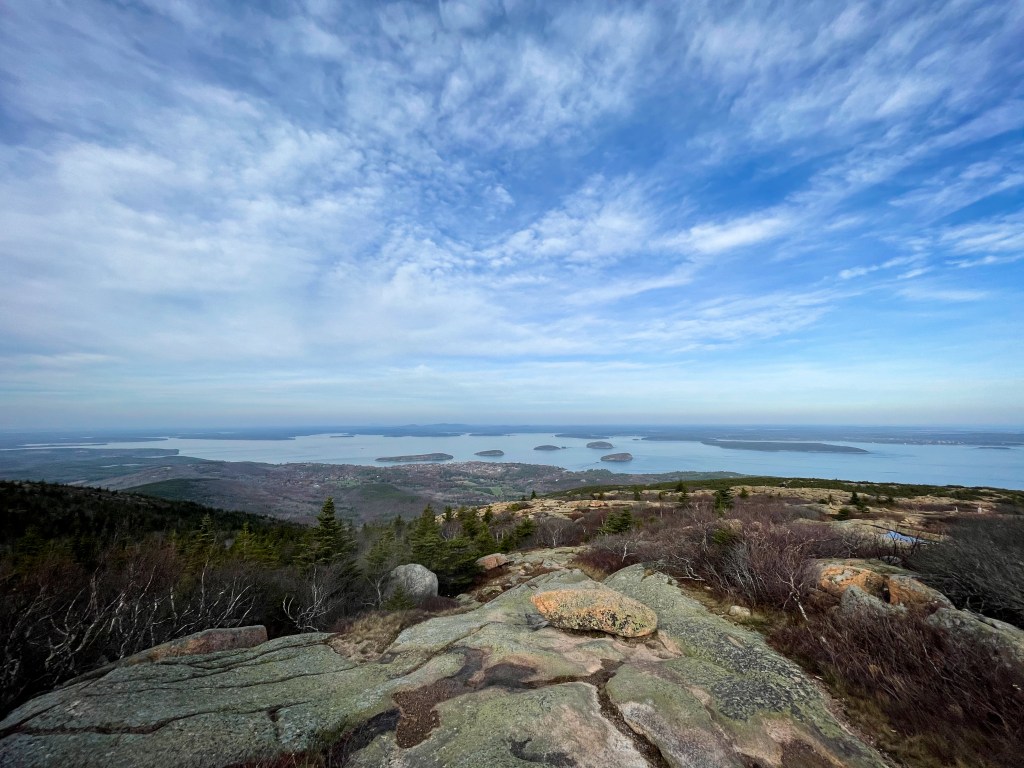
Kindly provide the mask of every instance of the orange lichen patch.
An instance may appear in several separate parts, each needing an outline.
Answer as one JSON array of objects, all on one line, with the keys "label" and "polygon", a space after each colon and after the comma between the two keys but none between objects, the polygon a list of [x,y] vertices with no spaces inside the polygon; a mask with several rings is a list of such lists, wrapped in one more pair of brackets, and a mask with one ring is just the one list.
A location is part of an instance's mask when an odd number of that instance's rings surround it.
[{"label": "orange lichen patch", "polygon": [[653,633],[657,627],[657,615],[653,610],[639,602],[609,589],[560,589],[540,593],[532,596],[531,600],[543,617],[553,626],[564,629],[600,631],[624,637],[641,637]]},{"label": "orange lichen patch", "polygon": [[818,577],[819,587],[825,591],[838,597],[851,585],[858,586],[867,593],[876,597],[882,597],[886,586],[886,577],[870,569],[844,564],[827,564],[821,567]]},{"label": "orange lichen patch", "polygon": [[890,603],[895,605],[912,606],[937,606],[949,608],[953,607],[948,598],[940,592],[909,576],[895,576],[889,576],[887,585]]}]

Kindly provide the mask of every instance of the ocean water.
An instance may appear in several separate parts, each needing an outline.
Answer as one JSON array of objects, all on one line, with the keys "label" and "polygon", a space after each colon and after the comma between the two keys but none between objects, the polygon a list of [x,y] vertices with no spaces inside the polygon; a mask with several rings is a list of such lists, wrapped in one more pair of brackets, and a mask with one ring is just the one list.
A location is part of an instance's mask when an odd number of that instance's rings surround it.
[{"label": "ocean water", "polygon": [[[515,462],[556,466],[570,470],[606,469],[613,472],[660,473],[679,471],[728,471],[753,475],[815,477],[861,481],[978,486],[1024,489],[1024,447],[997,450],[959,445],[930,445],[828,441],[832,444],[862,448],[869,453],[822,453],[768,452],[723,448],[692,441],[645,441],[636,436],[610,437],[613,449],[587,449],[588,440],[541,433],[522,433],[499,436],[399,437],[367,435],[336,437],[327,434],[300,436],[288,440],[168,439],[151,442],[108,443],[105,447],[137,449],[141,447],[176,449],[183,455],[213,460],[277,463],[307,462],[388,466],[377,457],[434,453],[450,453],[455,461]],[[619,452],[631,452],[634,461],[626,463],[600,462],[600,456]],[[498,458],[477,457],[475,452],[498,449],[506,454]],[[544,443],[564,447],[557,451],[538,451],[533,448]]]}]

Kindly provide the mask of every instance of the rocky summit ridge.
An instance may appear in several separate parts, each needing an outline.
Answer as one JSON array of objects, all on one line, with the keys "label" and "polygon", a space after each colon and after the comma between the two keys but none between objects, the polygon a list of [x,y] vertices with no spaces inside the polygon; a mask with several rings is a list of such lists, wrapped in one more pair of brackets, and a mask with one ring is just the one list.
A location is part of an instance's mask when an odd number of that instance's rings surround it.
[{"label": "rocky summit ridge", "polygon": [[[552,563],[489,601],[406,628],[380,655],[351,658],[337,635],[322,633],[283,637],[254,645],[191,655],[153,655],[152,659],[103,671],[27,702],[0,723],[0,765],[118,767],[273,765],[283,757],[328,753],[332,764],[372,768],[559,766],[565,768],[719,767],[808,768],[885,766],[885,760],[832,714],[826,696],[797,666],[768,647],[759,636],[712,614],[682,592],[671,578],[638,565],[626,568],[599,584],[577,570]],[[541,593],[576,590],[600,592],[606,610],[615,594],[656,614],[657,630],[639,637],[558,628],[543,619],[532,600]]]}]

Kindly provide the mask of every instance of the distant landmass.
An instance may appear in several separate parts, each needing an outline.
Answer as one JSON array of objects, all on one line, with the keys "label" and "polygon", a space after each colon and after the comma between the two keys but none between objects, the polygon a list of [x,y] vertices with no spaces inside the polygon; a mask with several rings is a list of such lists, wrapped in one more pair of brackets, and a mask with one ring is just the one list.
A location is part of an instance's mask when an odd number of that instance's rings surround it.
[{"label": "distant landmass", "polygon": [[595,441],[587,443],[586,447],[594,449],[609,449],[614,447],[612,443],[605,441]]},{"label": "distant landmass", "polygon": [[628,462],[633,460],[632,454],[625,452],[610,454],[601,457],[601,461],[606,462]]},{"label": "distant landmass", "polygon": [[380,462],[433,462],[450,460],[454,458],[452,455],[444,453],[430,453],[423,454],[383,457],[379,457],[374,460]]},{"label": "distant landmass", "polygon": [[562,449],[558,446],[547,444],[536,446],[533,450],[542,451],[555,451]]},{"label": "distant landmass", "polygon": [[473,455],[484,457],[500,457],[505,455],[504,451],[495,449],[493,450],[488,450],[477,452]]},{"label": "distant landmass", "polygon": [[701,440],[701,444],[729,449],[774,452],[842,453],[866,454],[871,452],[855,447],[812,442],[770,441],[737,441],[715,440]]},{"label": "distant landmass", "polygon": [[608,439],[609,436],[604,434],[596,434],[585,432],[566,432],[556,434],[553,436],[560,438],[582,439],[595,440],[603,440]]}]

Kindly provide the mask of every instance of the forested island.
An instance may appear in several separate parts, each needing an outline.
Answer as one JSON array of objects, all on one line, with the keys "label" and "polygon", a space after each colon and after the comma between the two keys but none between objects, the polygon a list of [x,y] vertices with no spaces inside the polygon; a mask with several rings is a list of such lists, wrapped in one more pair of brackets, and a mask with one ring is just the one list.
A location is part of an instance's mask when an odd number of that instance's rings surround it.
[{"label": "forested island", "polygon": [[382,462],[432,462],[447,461],[454,458],[452,455],[444,453],[429,453],[422,454],[382,457],[378,457],[375,461]]}]

